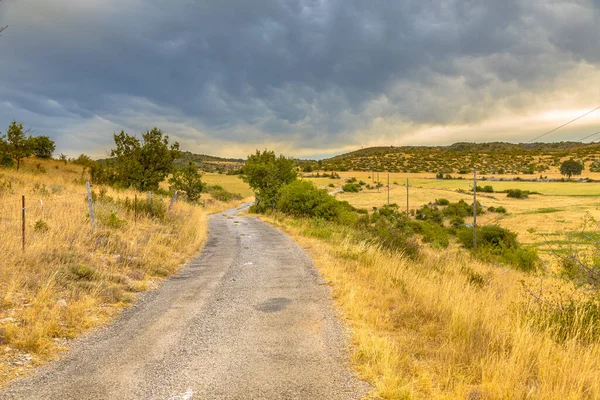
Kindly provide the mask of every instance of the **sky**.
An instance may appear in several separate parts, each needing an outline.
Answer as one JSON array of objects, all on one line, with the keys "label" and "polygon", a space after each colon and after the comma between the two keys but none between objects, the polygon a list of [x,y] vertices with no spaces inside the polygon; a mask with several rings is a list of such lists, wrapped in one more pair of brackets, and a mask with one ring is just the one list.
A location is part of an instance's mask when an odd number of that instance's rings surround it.
[{"label": "sky", "polygon": [[[600,105],[600,0],[279,0],[1,0],[0,5],[0,26],[9,25],[0,37],[0,132],[13,120],[21,121],[36,135],[47,135],[57,142],[57,150],[73,157],[81,153],[104,157],[112,146],[112,133],[123,131],[137,135],[157,125],[185,150],[219,156],[244,158],[255,150],[267,148],[293,157],[320,158],[364,147],[380,145],[445,145],[457,142],[509,141],[523,143]],[[545,141],[577,140],[600,130],[600,110],[541,139]]]}]

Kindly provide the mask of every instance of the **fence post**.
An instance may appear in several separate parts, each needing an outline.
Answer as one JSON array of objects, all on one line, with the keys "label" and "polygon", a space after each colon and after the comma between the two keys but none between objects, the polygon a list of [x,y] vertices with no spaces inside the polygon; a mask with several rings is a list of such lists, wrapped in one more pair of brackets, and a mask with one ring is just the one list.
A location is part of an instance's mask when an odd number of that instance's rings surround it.
[{"label": "fence post", "polygon": [[476,166],[474,166],[473,188],[473,219],[474,217],[473,224],[473,246],[475,250],[477,248],[476,227],[477,205],[477,187],[476,170]]},{"label": "fence post", "polygon": [[150,190],[148,193],[148,202],[150,214],[153,218],[152,198],[152,193]]},{"label": "fence post", "polygon": [[26,250],[25,249],[25,240],[26,214],[25,201],[25,197],[26,196],[22,195],[22,251]]},{"label": "fence post", "polygon": [[175,190],[174,194],[173,194],[169,207],[169,211],[173,207],[177,200],[178,194],[178,190]]},{"label": "fence post", "polygon": [[409,216],[409,180],[407,177],[406,182],[406,192],[407,196],[406,205],[406,214],[408,218]]},{"label": "fence post", "polygon": [[390,173],[388,172],[387,180],[388,192],[387,200],[388,206],[390,203]]},{"label": "fence post", "polygon": [[91,186],[89,181],[87,181],[86,184],[87,193],[88,197],[88,204],[91,223],[91,228],[93,234],[95,227],[95,217],[93,204],[93,200],[91,190]]}]

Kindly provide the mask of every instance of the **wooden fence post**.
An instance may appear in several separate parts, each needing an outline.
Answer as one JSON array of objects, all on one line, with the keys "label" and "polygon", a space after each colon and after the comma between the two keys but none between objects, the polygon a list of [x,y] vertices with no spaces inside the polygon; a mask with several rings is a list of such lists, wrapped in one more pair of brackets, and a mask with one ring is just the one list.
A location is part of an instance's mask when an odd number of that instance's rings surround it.
[{"label": "wooden fence post", "polygon": [[25,249],[25,241],[26,217],[25,197],[26,196],[22,195],[22,251],[26,250]]},{"label": "wooden fence post", "polygon": [[91,228],[93,234],[95,227],[95,217],[93,204],[93,200],[91,190],[91,186],[89,181],[87,181],[86,184],[88,199],[88,204],[91,223]]},{"label": "wooden fence post", "polygon": [[171,210],[175,203],[176,203],[178,195],[178,190],[175,190],[174,194],[173,195],[169,206],[169,210]]},{"label": "wooden fence post", "polygon": [[473,187],[473,246],[475,250],[477,247],[476,227],[477,221],[476,223],[477,209],[477,185],[476,170],[476,166],[474,166]]}]

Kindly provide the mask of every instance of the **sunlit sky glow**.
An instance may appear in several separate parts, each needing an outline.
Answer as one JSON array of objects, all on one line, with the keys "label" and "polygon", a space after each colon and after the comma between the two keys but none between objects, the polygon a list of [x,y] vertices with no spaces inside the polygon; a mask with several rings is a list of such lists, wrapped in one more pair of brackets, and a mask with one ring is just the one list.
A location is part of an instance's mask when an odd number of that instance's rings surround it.
[{"label": "sunlit sky glow", "polygon": [[[286,1],[264,0],[176,1],[156,0],[0,0],[0,26],[10,25],[0,38],[0,132],[14,119],[21,121],[36,134],[48,135],[57,141],[58,150],[72,156],[84,152],[96,157],[106,156],[114,132],[138,133],[157,125],[189,151],[231,157],[244,157],[255,149],[269,148],[294,157],[323,157],[373,145],[442,145],[462,141],[498,141],[525,142],[600,105],[600,0],[414,0],[382,1],[304,0]],[[600,110],[546,137],[544,141],[576,140],[600,130]]]}]

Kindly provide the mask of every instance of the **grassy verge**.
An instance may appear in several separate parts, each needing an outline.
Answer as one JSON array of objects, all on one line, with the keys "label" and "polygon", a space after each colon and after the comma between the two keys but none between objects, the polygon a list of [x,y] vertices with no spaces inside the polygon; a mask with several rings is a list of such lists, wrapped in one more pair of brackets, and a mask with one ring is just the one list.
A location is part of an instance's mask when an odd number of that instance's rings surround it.
[{"label": "grassy verge", "polygon": [[[183,263],[199,252],[206,236],[208,215],[232,207],[235,203],[221,203],[203,194],[204,207],[178,202],[168,211],[169,199],[154,196],[152,209],[143,206],[147,200],[137,193],[140,206],[132,207],[136,194],[131,191],[116,191],[109,188],[95,188],[96,229],[92,235],[83,180],[85,174],[79,166],[53,161],[35,162],[30,159],[21,171],[0,170],[0,252],[3,256],[0,262],[0,386],[57,356],[68,344],[68,340],[107,322],[133,301],[137,293],[152,289],[165,277],[177,271]],[[22,252],[20,237],[20,200],[23,193],[27,198],[26,249]]]},{"label": "grassy verge", "polygon": [[[353,346],[353,362],[360,375],[374,385],[375,396],[387,399],[412,398],[464,398],[475,399],[536,398],[540,399],[595,398],[600,397],[600,347],[598,343],[579,340],[576,335],[559,343],[554,339],[551,324],[546,327],[530,318],[536,307],[524,292],[522,282],[533,286],[537,278],[518,271],[480,262],[463,253],[449,253],[423,249],[420,259],[413,261],[397,253],[386,251],[376,245],[359,242],[355,230],[337,224],[276,216],[260,218],[285,230],[312,255],[317,267],[332,285],[335,300],[342,310],[350,330]],[[557,288],[557,294],[570,290],[564,282],[547,278],[546,282]]]}]

